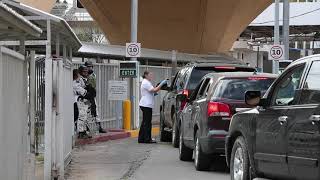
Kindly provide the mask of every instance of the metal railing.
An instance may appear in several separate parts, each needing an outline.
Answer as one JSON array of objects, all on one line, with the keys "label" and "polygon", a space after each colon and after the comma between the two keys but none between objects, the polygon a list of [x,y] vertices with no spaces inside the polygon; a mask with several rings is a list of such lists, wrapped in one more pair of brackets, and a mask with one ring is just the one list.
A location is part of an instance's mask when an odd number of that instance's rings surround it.
[{"label": "metal railing", "polygon": [[[94,64],[94,70],[97,77],[97,95],[96,100],[97,98],[98,115],[102,122],[102,126],[105,128],[122,128],[122,105],[118,114],[115,107],[120,105],[115,101],[108,101],[108,81],[113,80],[123,80],[119,78],[118,65],[116,64]],[[164,79],[171,78],[171,67],[151,66],[140,66],[140,73],[141,77],[143,73],[146,70],[153,72],[154,76],[154,80],[153,84],[155,85],[159,82]],[[156,95],[156,102],[153,114],[156,121],[159,119],[160,111],[160,105],[164,96],[167,92],[161,91],[157,97]],[[74,63],[74,68],[78,68],[82,63]]]}]

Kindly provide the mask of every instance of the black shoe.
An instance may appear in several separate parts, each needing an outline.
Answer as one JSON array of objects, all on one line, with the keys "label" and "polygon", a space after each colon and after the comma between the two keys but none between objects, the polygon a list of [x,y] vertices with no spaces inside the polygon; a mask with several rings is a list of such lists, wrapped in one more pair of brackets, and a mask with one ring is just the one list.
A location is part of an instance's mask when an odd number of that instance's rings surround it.
[{"label": "black shoe", "polygon": [[86,132],[79,132],[78,138],[81,139],[88,139],[93,137]]},{"label": "black shoe", "polygon": [[107,133],[105,129],[104,131],[104,129],[100,127],[99,129],[99,133]]},{"label": "black shoe", "polygon": [[149,144],[156,144],[158,142],[154,140],[151,140],[144,143]]}]

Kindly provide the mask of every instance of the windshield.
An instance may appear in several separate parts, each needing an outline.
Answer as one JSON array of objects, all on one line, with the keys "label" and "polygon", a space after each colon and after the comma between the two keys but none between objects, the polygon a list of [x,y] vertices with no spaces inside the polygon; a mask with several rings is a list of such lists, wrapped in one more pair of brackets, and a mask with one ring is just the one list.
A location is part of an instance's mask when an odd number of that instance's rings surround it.
[{"label": "windshield", "polygon": [[188,89],[192,91],[196,88],[201,79],[207,74],[211,73],[224,72],[241,72],[239,71],[246,72],[251,72],[255,69],[250,68],[236,67],[229,66],[231,67],[227,68],[229,67],[217,66],[214,66],[210,67],[197,67],[193,69],[187,88]]},{"label": "windshield", "polygon": [[203,69],[194,69],[191,75],[187,88],[188,89],[192,91],[195,89],[200,81],[206,74],[216,72],[212,69],[213,70]]},{"label": "windshield", "polygon": [[256,78],[249,78],[243,79],[245,78],[241,79],[224,79],[219,82],[215,91],[213,95],[213,98],[221,98],[237,100],[244,100],[244,95],[246,91],[261,91],[262,95],[262,97],[271,85],[273,83],[274,79],[270,78],[254,79]]}]

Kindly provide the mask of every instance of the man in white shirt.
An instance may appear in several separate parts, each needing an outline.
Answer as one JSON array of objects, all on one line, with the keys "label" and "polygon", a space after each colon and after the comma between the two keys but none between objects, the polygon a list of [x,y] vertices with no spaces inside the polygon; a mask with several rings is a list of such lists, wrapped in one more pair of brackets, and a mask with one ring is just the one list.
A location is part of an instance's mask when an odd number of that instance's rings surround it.
[{"label": "man in white shirt", "polygon": [[155,101],[155,92],[156,94],[160,90],[163,85],[167,84],[167,80],[163,80],[157,87],[154,87],[151,82],[153,78],[153,74],[151,72],[145,71],[143,77],[144,78],[141,85],[141,97],[139,105],[143,113],[143,121],[142,121],[139,133],[138,142],[141,143],[156,143],[156,141],[151,138],[151,134],[152,126],[151,122],[152,120],[152,111],[154,107]]}]

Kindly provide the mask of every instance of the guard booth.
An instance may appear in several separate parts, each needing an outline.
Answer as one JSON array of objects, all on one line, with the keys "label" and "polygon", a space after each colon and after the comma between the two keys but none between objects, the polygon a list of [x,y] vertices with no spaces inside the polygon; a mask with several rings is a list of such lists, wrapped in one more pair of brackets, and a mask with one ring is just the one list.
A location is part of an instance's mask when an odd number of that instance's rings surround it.
[{"label": "guard booth", "polygon": [[19,41],[19,46],[14,50],[0,45],[0,145],[0,169],[1,179],[13,179],[17,180],[26,179],[32,179],[32,173],[30,169],[32,157],[31,154],[30,132],[28,112],[30,105],[28,82],[29,77],[28,70],[28,64],[30,63],[30,59],[25,52],[25,40],[39,37],[42,32],[42,30],[10,8],[4,4],[0,2],[0,41]]},{"label": "guard booth", "polygon": [[[38,179],[43,179],[47,180],[64,178],[64,170],[71,160],[71,154],[73,146],[74,131],[73,114],[73,104],[74,100],[72,88],[72,54],[80,48],[81,44],[79,40],[65,20],[47,13],[12,0],[1,0],[5,5],[20,18],[25,20],[23,22],[29,24],[32,28],[38,27],[37,29],[40,33],[30,38],[23,36],[18,39],[0,39],[0,45],[15,49],[19,47],[28,54],[29,64],[25,65],[24,74],[17,74],[17,68],[7,64],[6,68],[3,72],[9,73],[7,70],[11,68],[10,75],[4,76],[15,83],[21,78],[22,85],[6,93],[12,93],[16,91],[25,91],[26,99],[18,104],[10,104],[9,98],[4,95],[1,95],[6,101],[1,100],[1,109],[14,114],[17,108],[25,110],[24,117],[29,119],[29,126],[25,126],[22,132],[28,132],[30,135],[30,142],[26,143],[30,145],[30,152],[33,156],[36,154],[45,161],[40,168],[34,168],[35,164],[31,162],[30,174],[42,174],[41,177],[33,177],[29,180]],[[13,133],[17,133],[13,125],[6,130]],[[29,107],[19,108],[28,102]],[[4,178],[7,179],[21,179],[19,178]],[[9,161],[0,161],[6,164]],[[17,140],[13,142],[26,142]],[[21,35],[26,34],[22,30]],[[20,28],[28,30],[26,27]],[[24,167],[20,164],[19,168]],[[16,21],[10,20],[16,24]],[[2,18],[7,16],[1,15]],[[10,106],[10,110],[6,107]],[[6,81],[7,85],[10,82]],[[0,25],[0,32],[2,30]]]}]

